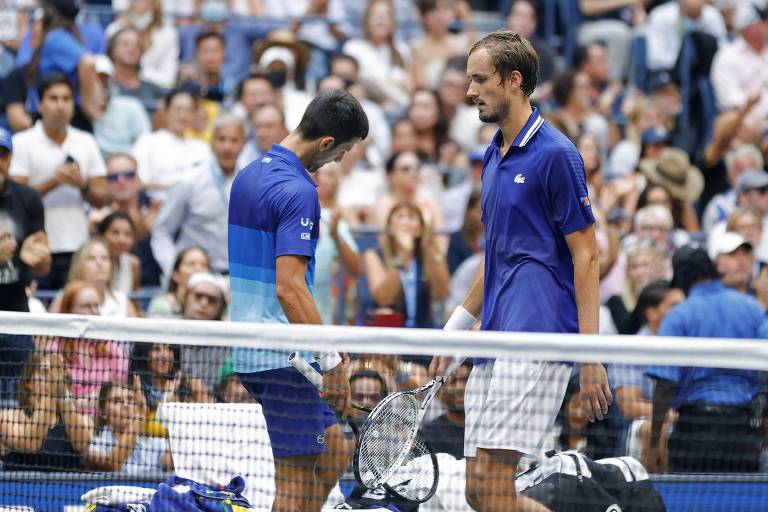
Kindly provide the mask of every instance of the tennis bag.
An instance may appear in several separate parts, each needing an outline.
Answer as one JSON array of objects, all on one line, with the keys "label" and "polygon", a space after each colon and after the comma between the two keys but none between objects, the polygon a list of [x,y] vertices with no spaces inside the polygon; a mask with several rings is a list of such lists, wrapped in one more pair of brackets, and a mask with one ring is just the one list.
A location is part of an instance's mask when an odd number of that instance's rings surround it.
[{"label": "tennis bag", "polygon": [[653,486],[645,469],[640,462],[631,457],[608,458],[594,461],[575,451],[566,451],[555,454],[541,464],[518,476],[516,480],[516,488],[519,493],[537,501],[553,511],[562,512],[665,512],[666,508],[660,495]]}]

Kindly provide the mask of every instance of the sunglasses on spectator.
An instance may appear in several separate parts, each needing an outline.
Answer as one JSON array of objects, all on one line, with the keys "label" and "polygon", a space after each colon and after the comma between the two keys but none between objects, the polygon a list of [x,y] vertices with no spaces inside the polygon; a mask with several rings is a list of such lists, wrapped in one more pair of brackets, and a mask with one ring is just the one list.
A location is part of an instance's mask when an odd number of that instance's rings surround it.
[{"label": "sunglasses on spectator", "polygon": [[396,170],[406,172],[415,172],[415,173],[419,172],[419,167],[417,166],[413,166],[405,165],[403,166],[398,166],[397,165]]},{"label": "sunglasses on spectator", "polygon": [[121,179],[128,181],[133,179],[136,175],[136,171],[132,170],[124,170],[122,171],[118,171],[114,173],[108,174],[106,178],[108,182],[116,182]]},{"label": "sunglasses on spectator", "polygon": [[768,193],[768,185],[752,189],[755,190],[759,193],[759,194],[764,195],[767,193]]}]

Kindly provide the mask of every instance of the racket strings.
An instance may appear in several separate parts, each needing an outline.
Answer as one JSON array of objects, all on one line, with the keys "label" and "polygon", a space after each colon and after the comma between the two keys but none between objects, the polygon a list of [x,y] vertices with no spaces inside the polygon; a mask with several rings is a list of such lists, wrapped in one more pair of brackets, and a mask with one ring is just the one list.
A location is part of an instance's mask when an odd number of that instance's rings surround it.
[{"label": "racket strings", "polygon": [[401,497],[407,499],[421,503],[431,497],[439,477],[439,471],[433,454],[419,432],[412,447],[402,465],[387,482],[388,486]]},{"label": "racket strings", "polygon": [[403,451],[409,449],[408,443],[414,426],[418,420],[418,403],[413,395],[400,395],[381,405],[375,416],[370,418],[366,427],[359,440],[358,457],[359,473],[363,483],[366,487],[373,488],[383,483],[399,465],[398,460],[402,455]]}]

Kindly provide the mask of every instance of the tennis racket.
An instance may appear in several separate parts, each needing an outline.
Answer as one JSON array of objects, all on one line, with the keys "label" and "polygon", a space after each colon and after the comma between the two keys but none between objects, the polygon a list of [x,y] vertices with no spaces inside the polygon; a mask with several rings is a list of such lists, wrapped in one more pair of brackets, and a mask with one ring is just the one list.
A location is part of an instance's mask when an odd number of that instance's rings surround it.
[{"label": "tennis racket", "polygon": [[[360,484],[371,490],[383,487],[389,493],[396,497],[418,503],[422,503],[428,500],[436,493],[439,477],[439,469],[436,455],[417,428],[415,437],[402,459],[400,466],[396,467],[388,479],[384,479],[381,483],[373,487],[364,483],[361,477],[359,450],[362,435],[356,424],[350,420],[350,425],[358,439],[356,447],[353,468],[356,479]],[[322,375],[305,361],[298,353],[294,352],[288,357],[288,362],[308,379],[318,390],[322,391]],[[372,413],[370,409],[353,403],[354,408],[363,412]],[[364,424],[363,431],[367,428]]]},{"label": "tennis racket", "polygon": [[[440,389],[446,377],[452,374],[463,362],[463,358],[454,358],[444,375],[440,376],[424,385],[413,390],[393,393],[382,400],[372,411],[362,428],[355,450],[355,476],[360,483],[369,489],[373,489],[388,481],[406,461],[416,442],[422,420],[428,407]],[[426,392],[421,402],[416,397]]]}]

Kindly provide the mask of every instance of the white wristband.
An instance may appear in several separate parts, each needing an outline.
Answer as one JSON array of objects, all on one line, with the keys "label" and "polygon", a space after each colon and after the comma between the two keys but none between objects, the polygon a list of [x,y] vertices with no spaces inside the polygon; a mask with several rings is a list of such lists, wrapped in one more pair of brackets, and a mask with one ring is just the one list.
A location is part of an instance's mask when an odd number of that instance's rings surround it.
[{"label": "white wristband", "polygon": [[477,318],[468,312],[463,306],[459,305],[454,311],[446,323],[443,329],[446,330],[467,330],[473,326],[477,320]]},{"label": "white wristband", "polygon": [[343,361],[340,355],[337,351],[327,351],[325,352],[313,352],[313,356],[318,363],[322,371],[327,371],[331,370],[337,366]]}]

